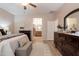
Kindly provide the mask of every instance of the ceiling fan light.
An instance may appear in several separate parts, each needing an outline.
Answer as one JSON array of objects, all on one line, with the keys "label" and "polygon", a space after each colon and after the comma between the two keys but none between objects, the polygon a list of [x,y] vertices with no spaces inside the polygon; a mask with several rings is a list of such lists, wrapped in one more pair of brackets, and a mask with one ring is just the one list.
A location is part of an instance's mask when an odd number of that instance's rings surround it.
[{"label": "ceiling fan light", "polygon": [[28,9],[26,8],[28,7],[24,6],[24,10]]}]

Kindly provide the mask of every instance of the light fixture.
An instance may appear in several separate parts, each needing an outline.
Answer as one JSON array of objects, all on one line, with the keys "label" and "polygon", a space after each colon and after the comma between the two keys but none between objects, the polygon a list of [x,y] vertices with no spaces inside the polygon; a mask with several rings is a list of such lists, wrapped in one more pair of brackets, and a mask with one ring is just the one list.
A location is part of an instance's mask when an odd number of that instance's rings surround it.
[{"label": "light fixture", "polygon": [[21,6],[22,4],[24,11],[24,15],[26,12],[27,7],[26,7],[28,3],[22,3]]},{"label": "light fixture", "polygon": [[26,5],[27,7],[28,3],[22,3],[22,4],[24,8],[25,11],[27,9]]},{"label": "light fixture", "polygon": [[22,3],[24,10],[24,14],[25,14],[27,7],[26,7],[28,3]]},{"label": "light fixture", "polygon": [[22,3],[21,5],[23,6],[24,12],[25,14],[27,7],[27,5],[29,5],[35,8],[37,7],[35,4],[31,3]]},{"label": "light fixture", "polygon": [[31,3],[22,3],[23,7],[24,5],[24,10],[28,9],[27,8],[27,5],[29,5],[35,8],[37,7],[35,4]]}]

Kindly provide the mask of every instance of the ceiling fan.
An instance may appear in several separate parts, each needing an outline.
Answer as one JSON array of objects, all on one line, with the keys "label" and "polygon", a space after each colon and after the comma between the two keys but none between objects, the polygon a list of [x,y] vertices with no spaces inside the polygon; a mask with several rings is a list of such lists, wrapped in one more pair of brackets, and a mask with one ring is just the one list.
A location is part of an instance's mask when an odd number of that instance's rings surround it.
[{"label": "ceiling fan", "polygon": [[22,3],[22,4],[24,8],[25,11],[27,9],[27,5],[29,5],[35,8],[37,7],[35,4],[31,3]]}]

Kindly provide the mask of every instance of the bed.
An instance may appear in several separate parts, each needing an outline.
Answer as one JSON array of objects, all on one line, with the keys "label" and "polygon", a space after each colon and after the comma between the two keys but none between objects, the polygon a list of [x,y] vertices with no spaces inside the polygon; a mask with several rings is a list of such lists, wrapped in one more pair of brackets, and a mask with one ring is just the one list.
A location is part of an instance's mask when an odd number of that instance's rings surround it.
[{"label": "bed", "polygon": [[[0,56],[15,56],[16,55],[16,56],[19,56],[20,55],[21,56],[22,55],[22,56],[26,56],[29,55],[32,49],[32,48],[29,48],[29,47],[32,47],[32,42],[31,41],[29,41],[29,38],[27,37],[27,35],[18,33],[18,34],[11,34],[11,35],[6,35],[6,34],[3,29],[0,29],[0,32],[1,32],[2,36],[0,36]],[[25,49],[23,46],[26,45]],[[23,52],[23,51],[27,51],[27,52]],[[20,50],[18,50],[19,48]],[[23,54],[21,54],[23,52]],[[29,53],[28,53],[29,50]],[[21,52],[21,53],[18,52]],[[28,45],[29,44],[29,45]],[[16,52],[17,52],[17,53]],[[16,53],[16,54],[15,53]]]}]

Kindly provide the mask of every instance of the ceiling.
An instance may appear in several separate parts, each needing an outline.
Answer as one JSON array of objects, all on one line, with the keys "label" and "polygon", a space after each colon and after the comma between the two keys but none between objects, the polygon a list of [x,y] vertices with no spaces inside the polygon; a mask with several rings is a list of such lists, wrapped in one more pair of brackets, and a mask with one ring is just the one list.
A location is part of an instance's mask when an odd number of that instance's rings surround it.
[{"label": "ceiling", "polygon": [[[62,3],[32,3],[38,6],[35,8],[34,8],[29,5],[27,5],[27,10],[25,12],[27,14],[45,14],[51,12],[56,11],[64,4]],[[23,15],[24,13],[24,10],[22,5],[20,4],[22,3],[0,3],[0,8],[1,8],[13,14],[14,15]]]}]

